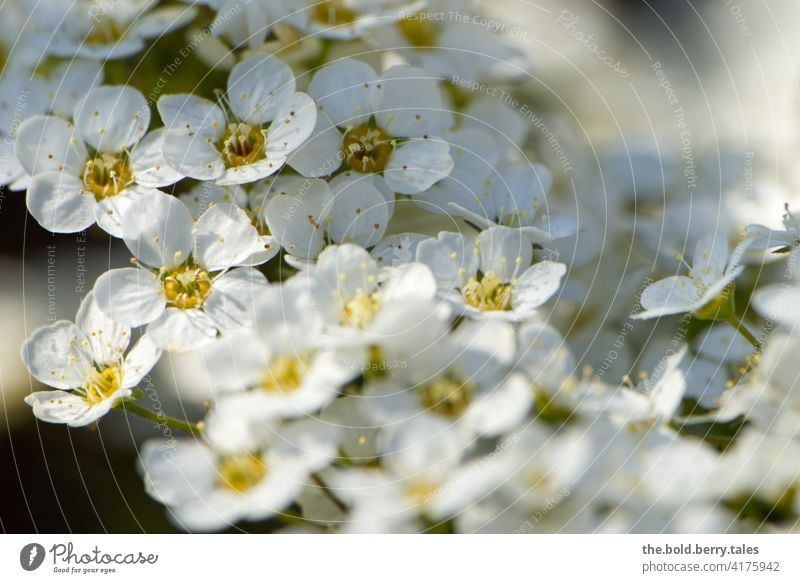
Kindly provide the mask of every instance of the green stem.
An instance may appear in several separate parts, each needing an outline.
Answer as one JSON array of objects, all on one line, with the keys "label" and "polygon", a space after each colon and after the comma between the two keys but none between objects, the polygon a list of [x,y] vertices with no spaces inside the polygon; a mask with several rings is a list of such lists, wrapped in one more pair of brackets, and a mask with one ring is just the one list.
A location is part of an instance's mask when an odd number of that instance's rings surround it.
[{"label": "green stem", "polygon": [[195,435],[199,435],[202,431],[202,422],[195,423],[191,423],[167,416],[162,412],[156,412],[141,406],[129,400],[122,400],[118,402],[121,408],[128,412],[135,414],[152,421],[159,425],[166,425],[174,429]]},{"label": "green stem", "polygon": [[725,320],[727,322],[732,326],[757,350],[761,351],[761,344],[757,339],[746,327],[741,320],[734,313],[730,313]]},{"label": "green stem", "polygon": [[314,472],[311,476],[312,480],[317,484],[336,507],[341,511],[346,513],[348,509],[347,505],[342,500],[337,497],[321,477]]}]

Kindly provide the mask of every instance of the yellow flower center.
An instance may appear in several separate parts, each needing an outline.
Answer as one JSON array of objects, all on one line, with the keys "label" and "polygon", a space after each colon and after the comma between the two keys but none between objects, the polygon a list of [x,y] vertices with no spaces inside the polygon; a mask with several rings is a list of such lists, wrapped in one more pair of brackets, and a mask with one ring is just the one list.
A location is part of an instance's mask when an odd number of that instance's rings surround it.
[{"label": "yellow flower center", "polygon": [[352,9],[348,8],[344,0],[324,0],[315,5],[313,13],[313,20],[319,23],[330,26],[350,24],[356,20],[356,13]]},{"label": "yellow flower center", "polygon": [[252,164],[265,158],[265,151],[266,131],[242,122],[228,124],[225,134],[216,146],[227,167],[238,167]]},{"label": "yellow flower center", "polygon": [[110,396],[121,387],[122,373],[118,366],[110,366],[100,370],[96,370],[85,380],[82,388],[84,393],[84,399],[92,405],[100,403]]},{"label": "yellow flower center", "polygon": [[272,393],[289,393],[295,391],[301,386],[307,371],[307,364],[308,358],[304,356],[289,357],[285,356],[278,356],[272,360],[268,368],[263,375],[260,387],[265,390]]},{"label": "yellow flower center", "polygon": [[84,187],[93,194],[98,201],[117,195],[133,181],[133,174],[127,156],[123,154],[119,156],[105,153],[100,153],[86,162],[83,175]]},{"label": "yellow flower center", "polygon": [[218,468],[220,486],[238,493],[243,493],[255,486],[266,476],[267,468],[261,454],[242,453],[223,457],[220,462]]},{"label": "yellow flower center", "polygon": [[341,321],[342,325],[349,325],[359,329],[364,329],[372,320],[378,311],[380,306],[380,300],[378,292],[367,294],[363,292],[359,292],[351,299],[344,303]]},{"label": "yellow flower center", "polygon": [[423,13],[419,13],[405,18],[400,19],[397,24],[399,30],[412,47],[436,47],[438,36],[439,31],[437,26],[432,19],[425,18]]},{"label": "yellow flower center", "polygon": [[197,265],[185,264],[174,270],[165,273],[162,280],[166,300],[172,305],[180,309],[192,309],[200,307],[211,291],[212,282],[208,273]]},{"label": "yellow flower center", "polygon": [[449,417],[456,417],[462,414],[472,402],[473,388],[469,382],[462,382],[451,375],[446,375],[426,385],[420,389],[420,397],[423,404],[426,408],[438,414]]},{"label": "yellow flower center", "polygon": [[343,140],[343,152],[344,158],[349,168],[356,171],[365,173],[380,172],[384,170],[393,151],[394,143],[391,137],[380,128],[361,125],[347,131]]},{"label": "yellow flower center", "polygon": [[511,309],[512,285],[503,283],[496,273],[490,271],[483,275],[480,279],[475,277],[470,278],[462,289],[462,294],[467,304],[482,311],[506,311]]}]

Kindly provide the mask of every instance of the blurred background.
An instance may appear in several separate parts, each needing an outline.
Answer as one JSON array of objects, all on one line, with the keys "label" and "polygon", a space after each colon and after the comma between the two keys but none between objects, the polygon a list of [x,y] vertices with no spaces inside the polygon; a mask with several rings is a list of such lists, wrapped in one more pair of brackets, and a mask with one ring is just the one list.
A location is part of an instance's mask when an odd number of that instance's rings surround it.
[{"label": "blurred background", "polygon": [[[800,107],[797,65],[800,61],[799,2],[792,0],[495,0],[483,3],[487,14],[521,28],[514,41],[531,57],[535,69],[512,88],[546,123],[547,132],[531,132],[532,146],[561,179],[561,192],[568,207],[571,196],[596,213],[597,228],[569,250],[573,269],[582,269],[582,250],[603,248],[600,261],[587,267],[616,285],[633,252],[649,245],[668,256],[677,251],[657,244],[670,227],[681,230],[684,243],[725,215],[770,225],[780,220],[783,204],[796,199],[798,114]],[[38,326],[57,319],[72,319],[83,295],[90,290],[96,277],[111,266],[123,266],[130,256],[122,244],[92,230],[85,235],[54,235],[41,229],[25,210],[24,193],[0,191],[0,465],[0,528],[5,532],[173,532],[162,507],[146,495],[136,469],[137,445],[158,432],[151,423],[112,412],[118,423],[101,423],[98,429],[78,430],[37,423],[22,398],[40,387],[28,376],[19,356],[21,343]],[[192,356],[166,355],[151,376],[165,412],[197,418],[209,393],[208,382]],[[608,345],[596,339],[615,331],[591,327],[593,305],[582,290],[574,290],[579,310],[563,317],[583,325],[570,327],[570,341],[584,363],[597,365]],[[698,183],[688,197],[673,196],[673,181],[682,181],[685,191],[687,131]],[[628,188],[636,191],[636,210],[614,206]],[[621,358],[612,371],[620,376],[636,365]],[[151,67],[161,67],[158,46],[150,53]],[[177,77],[163,92],[182,91]],[[209,81],[224,85],[225,71]],[[629,216],[640,218],[632,229]],[[597,255],[586,253],[586,263]],[[598,271],[607,260],[608,271]]]}]

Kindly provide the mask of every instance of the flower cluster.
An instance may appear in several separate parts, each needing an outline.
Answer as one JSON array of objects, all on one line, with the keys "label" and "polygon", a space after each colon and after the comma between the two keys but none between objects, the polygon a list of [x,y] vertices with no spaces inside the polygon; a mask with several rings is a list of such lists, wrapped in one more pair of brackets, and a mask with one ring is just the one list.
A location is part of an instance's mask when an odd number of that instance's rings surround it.
[{"label": "flower cluster", "polygon": [[[218,531],[242,521],[281,520],[308,531],[369,532],[725,531],[787,526],[800,517],[800,431],[796,318],[800,297],[797,285],[764,285],[744,296],[735,286],[749,264],[797,256],[800,228],[788,209],[783,232],[762,226],[726,231],[712,222],[690,236],[675,217],[685,207],[675,179],[645,185],[653,161],[645,150],[633,161],[603,152],[605,202],[598,202],[594,168],[569,178],[530,132],[533,127],[510,102],[463,89],[489,83],[511,93],[530,64],[511,39],[481,25],[476,3],[439,0],[244,0],[189,2],[70,0],[3,14],[2,26],[20,26],[32,55],[14,52],[1,79],[2,184],[25,193],[30,216],[51,233],[75,233],[96,225],[131,251],[131,265],[112,268],[99,277],[74,318],[36,329],[21,350],[32,376],[54,390],[33,392],[26,400],[39,420],[76,426],[114,422],[112,408],[146,415],[137,386],[165,352],[198,351],[215,392],[203,421],[167,420],[188,433],[174,445],[152,439],[143,446],[139,465],[147,492],[166,506],[176,525],[191,531]],[[187,92],[162,94],[119,81],[120,64],[144,61],[156,38],[178,41],[170,76],[179,82],[188,58],[227,79],[224,88],[207,89],[186,71]],[[659,279],[641,288],[647,272],[606,262],[600,237],[620,240],[626,233],[636,238]],[[777,328],[761,338],[750,333],[733,300],[752,295],[754,308]],[[629,201],[674,186],[674,201],[637,222]],[[696,245],[691,266],[661,253],[648,226],[659,219],[668,245]],[[692,334],[673,330],[667,315],[691,317]],[[587,342],[608,352],[592,369]],[[642,328],[651,317],[665,321],[656,328]],[[602,225],[611,207],[617,219]]]}]

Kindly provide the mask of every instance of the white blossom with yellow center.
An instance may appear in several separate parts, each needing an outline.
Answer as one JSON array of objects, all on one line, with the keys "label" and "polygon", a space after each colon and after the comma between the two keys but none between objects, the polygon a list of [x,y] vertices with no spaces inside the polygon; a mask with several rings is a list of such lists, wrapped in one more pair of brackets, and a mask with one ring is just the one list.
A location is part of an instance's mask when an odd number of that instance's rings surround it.
[{"label": "white blossom with yellow center", "polygon": [[130,328],[114,323],[97,308],[92,292],[84,298],[76,317],[76,323],[62,321],[37,329],[22,348],[22,357],[32,376],[57,390],[34,392],[25,399],[33,408],[34,415],[43,421],[78,426],[88,425],[106,414],[118,400],[132,396],[132,390],[157,362],[162,353],[145,334],[126,355],[131,335]]},{"label": "white blossom with yellow center", "polygon": [[632,317],[638,319],[646,319],[681,313],[697,313],[722,296],[744,269],[741,263],[742,257],[752,244],[754,240],[749,238],[739,243],[729,257],[727,237],[721,233],[710,233],[698,240],[688,276],[676,275],[651,283],[641,294],[642,311]]},{"label": "white blossom with yellow center", "polygon": [[[176,523],[186,530],[197,531],[221,530],[241,520],[264,520],[284,510],[309,482],[311,473],[324,469],[336,455],[337,431],[331,426],[312,420],[305,420],[288,424],[256,422],[228,413],[215,412],[207,418],[203,440],[183,439],[170,441],[158,439],[145,442],[141,457],[141,465],[148,491],[153,497],[168,506]],[[164,448],[167,443],[173,455],[164,455]]]},{"label": "white blossom with yellow center", "polygon": [[529,238],[518,229],[496,226],[481,232],[474,243],[462,234],[443,232],[435,239],[429,239],[417,245],[417,260],[431,267],[437,281],[440,297],[454,306],[458,312],[469,318],[491,318],[512,321],[523,321],[529,319],[559,288],[567,267],[563,264],[547,261],[541,261],[531,266],[532,248]]},{"label": "white blossom with yellow center", "polygon": [[95,285],[95,294],[99,306],[113,320],[129,326],[147,325],[148,334],[156,344],[169,351],[180,351],[199,347],[212,341],[219,331],[231,331],[249,327],[253,303],[239,299],[250,297],[266,285],[266,280],[260,272],[248,267],[236,267],[248,261],[263,248],[263,243],[246,213],[239,207],[227,203],[215,204],[194,221],[189,210],[179,199],[157,191],[140,197],[133,203],[124,227],[123,238],[129,250],[135,255],[137,267],[110,270],[101,276]]},{"label": "white blossom with yellow center", "polygon": [[392,304],[411,304],[417,301],[432,299],[436,292],[436,283],[429,269],[420,263],[409,263],[382,271],[366,250],[354,244],[330,245],[319,256],[318,262],[307,270],[306,277],[297,282],[297,291],[306,297],[305,301],[312,305],[323,321],[323,333],[336,343],[362,345],[369,340],[371,327],[384,309]]},{"label": "white blossom with yellow center", "polygon": [[134,200],[153,189],[173,184],[182,177],[168,166],[162,157],[163,129],[146,134],[150,119],[150,111],[146,100],[138,90],[125,86],[103,86],[92,90],[77,104],[73,116],[75,125],[55,116],[34,116],[21,124],[15,147],[16,156],[31,178],[27,194],[28,209],[40,224],[50,231],[64,233],[81,231],[96,223],[112,236],[121,237],[123,216]]},{"label": "white blossom with yellow center", "polygon": [[307,94],[295,91],[295,78],[290,68],[278,58],[257,54],[237,64],[230,73],[226,92],[217,104],[193,95],[167,95],[160,98],[157,107],[166,129],[163,153],[168,163],[183,175],[200,180],[213,180],[219,185],[245,184],[261,180],[279,171],[288,158],[312,133],[317,115],[313,101]]},{"label": "white blossom with yellow center", "polygon": [[216,393],[220,396],[217,401],[219,410],[232,412],[241,417],[256,420],[283,418],[296,418],[315,414],[339,395],[340,391],[364,371],[365,350],[357,348],[332,348],[324,344],[316,322],[303,308],[302,295],[294,283],[283,286],[271,286],[260,293],[255,312],[256,329],[221,339],[208,350],[205,362]]},{"label": "white blossom with yellow center", "polygon": [[352,59],[343,59],[330,64],[316,72],[309,86],[309,94],[317,101],[318,117],[314,133],[288,162],[292,167],[305,177],[322,177],[342,167],[354,173],[377,175],[389,191],[404,194],[415,194],[426,190],[450,174],[453,166],[448,143],[439,138],[452,121],[446,111],[436,80],[421,70],[402,65],[392,67],[379,76],[368,64]]}]

